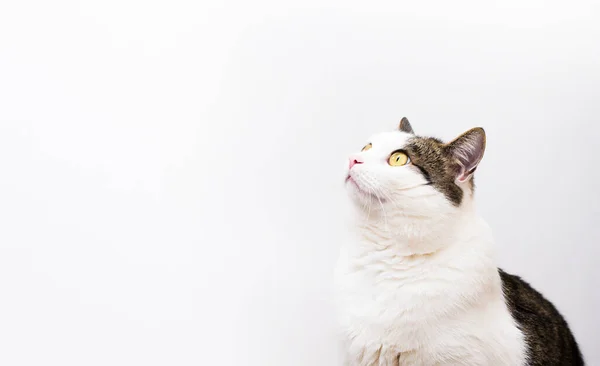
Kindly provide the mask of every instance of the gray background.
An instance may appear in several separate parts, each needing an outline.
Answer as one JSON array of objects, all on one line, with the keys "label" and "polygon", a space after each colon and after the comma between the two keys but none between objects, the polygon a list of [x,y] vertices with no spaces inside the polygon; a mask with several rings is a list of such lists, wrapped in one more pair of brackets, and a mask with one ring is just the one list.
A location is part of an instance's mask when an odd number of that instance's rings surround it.
[{"label": "gray background", "polygon": [[569,320],[590,365],[600,364],[599,333],[599,251],[598,98],[600,94],[600,8],[592,2],[524,1],[394,2],[382,3],[317,1],[285,2],[110,1],[3,1],[0,5],[0,364],[14,365],[336,365],[331,276],[339,245],[344,239],[348,204],[341,185],[346,155],[362,147],[371,133],[394,128],[401,117],[407,115],[417,132],[449,139],[474,126],[486,128],[489,146],[477,176],[478,208],[495,232],[500,265],[526,278],[552,300]]}]

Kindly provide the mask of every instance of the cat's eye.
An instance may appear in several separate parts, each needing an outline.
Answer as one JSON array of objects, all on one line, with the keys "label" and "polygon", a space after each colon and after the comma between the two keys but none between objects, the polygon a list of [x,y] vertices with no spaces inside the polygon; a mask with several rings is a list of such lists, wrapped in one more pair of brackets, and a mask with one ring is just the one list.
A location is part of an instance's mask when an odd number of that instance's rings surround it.
[{"label": "cat's eye", "polygon": [[366,145],[362,148],[361,152],[362,150],[363,152],[368,150],[372,148],[372,144],[370,143]]},{"label": "cat's eye", "polygon": [[399,151],[391,154],[388,161],[389,165],[394,166],[403,166],[410,162],[410,160],[407,154],[403,152]]}]

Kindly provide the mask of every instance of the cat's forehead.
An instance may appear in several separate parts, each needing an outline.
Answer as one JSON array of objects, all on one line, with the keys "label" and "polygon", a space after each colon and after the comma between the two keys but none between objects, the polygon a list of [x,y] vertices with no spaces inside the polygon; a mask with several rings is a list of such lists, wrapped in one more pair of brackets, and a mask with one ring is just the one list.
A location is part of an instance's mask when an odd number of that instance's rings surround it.
[{"label": "cat's forehead", "polygon": [[415,136],[401,131],[389,131],[375,134],[371,136],[368,142],[372,144],[374,149],[393,150],[404,148],[408,143],[410,139]]}]

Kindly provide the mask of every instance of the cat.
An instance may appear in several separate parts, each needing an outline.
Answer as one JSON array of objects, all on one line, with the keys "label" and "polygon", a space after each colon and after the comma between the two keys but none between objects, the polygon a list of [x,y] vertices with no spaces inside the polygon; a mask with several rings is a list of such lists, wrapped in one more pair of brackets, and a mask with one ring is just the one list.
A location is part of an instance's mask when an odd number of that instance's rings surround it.
[{"label": "cat", "polygon": [[403,118],[396,130],[373,135],[363,149],[349,157],[345,187],[356,211],[355,240],[343,244],[335,273],[339,321],[343,336],[344,364],[353,366],[372,365],[450,365],[521,366],[584,365],[583,359],[577,343],[565,320],[553,305],[523,280],[498,268],[494,260],[493,241],[489,227],[476,213],[474,207],[474,174],[485,152],[486,136],[482,128],[471,129],[447,144],[435,138],[416,136],[407,118]]}]

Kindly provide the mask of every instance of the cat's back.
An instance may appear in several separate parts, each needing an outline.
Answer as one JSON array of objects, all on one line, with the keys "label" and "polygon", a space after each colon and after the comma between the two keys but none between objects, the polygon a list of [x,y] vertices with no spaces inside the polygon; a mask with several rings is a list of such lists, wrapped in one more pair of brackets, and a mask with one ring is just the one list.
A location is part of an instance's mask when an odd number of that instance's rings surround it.
[{"label": "cat's back", "polygon": [[546,299],[526,282],[517,276],[509,274],[499,269],[506,302],[512,315],[525,335],[529,361],[528,365],[532,366],[573,365],[584,365],[584,361],[576,341],[566,321],[553,304]]}]

